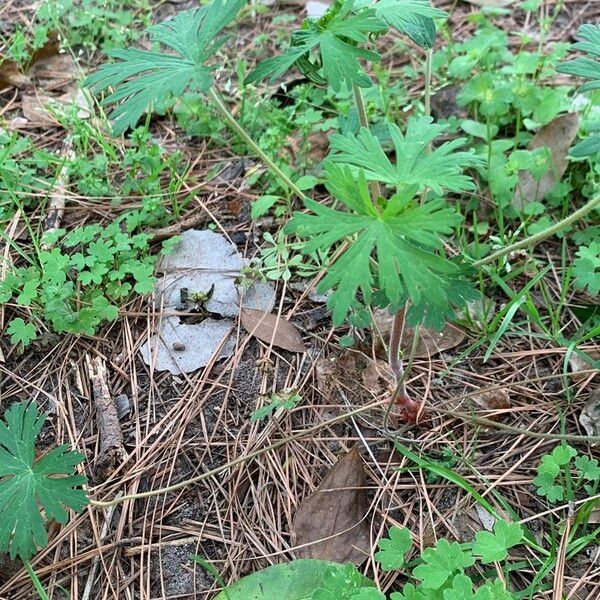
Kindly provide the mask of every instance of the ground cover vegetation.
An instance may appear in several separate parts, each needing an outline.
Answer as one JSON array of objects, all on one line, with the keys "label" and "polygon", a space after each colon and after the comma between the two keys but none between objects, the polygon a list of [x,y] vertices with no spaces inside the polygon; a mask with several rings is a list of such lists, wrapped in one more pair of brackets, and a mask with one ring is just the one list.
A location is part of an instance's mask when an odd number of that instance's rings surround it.
[{"label": "ground cover vegetation", "polygon": [[[598,540],[600,401],[594,382],[598,365],[600,266],[600,28],[591,8],[573,14],[566,2],[447,3],[424,0],[336,0],[328,5],[308,3],[309,16],[243,0],[173,3],[45,0],[33,9],[10,1],[1,14],[0,213],[4,248],[1,267],[0,526],[0,598],[191,597],[338,600],[481,600],[589,598],[599,593]],[[201,271],[181,249],[185,232],[199,228],[226,234],[246,259],[233,279],[242,296],[268,284],[276,297],[276,314],[239,302],[240,328],[219,341],[207,366],[164,374],[142,351],[161,320],[179,316],[174,329],[224,320],[218,281],[202,289],[180,287],[175,304],[165,306],[166,261]],[[173,355],[187,350],[188,338],[168,349]],[[220,353],[235,336],[235,352]]]}]

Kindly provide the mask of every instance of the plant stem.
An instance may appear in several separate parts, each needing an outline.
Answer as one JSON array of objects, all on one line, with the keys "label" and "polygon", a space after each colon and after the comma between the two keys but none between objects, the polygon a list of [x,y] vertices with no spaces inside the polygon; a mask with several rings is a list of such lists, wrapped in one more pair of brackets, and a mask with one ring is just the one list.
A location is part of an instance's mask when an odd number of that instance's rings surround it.
[{"label": "plant stem", "polygon": [[211,86],[209,93],[210,96],[226,121],[227,125],[243,139],[246,143],[261,159],[272,172],[276,176],[297,196],[304,201],[309,199],[259,146],[250,136],[242,126],[237,122],[224,103],[217,91]]},{"label": "plant stem", "polygon": [[[360,125],[369,130],[369,122],[362,93],[361,88],[355,84],[353,84],[353,92]],[[369,182],[373,202],[376,207],[377,205],[377,201],[380,196],[381,198],[381,189],[378,181]]]},{"label": "plant stem", "polygon": [[41,600],[49,600],[49,599],[40,581],[28,560],[23,559],[23,564]]},{"label": "plant stem", "polygon": [[400,348],[405,321],[405,313],[406,307],[402,307],[394,316],[390,337],[388,360],[390,367],[396,378],[397,388],[394,397],[402,396],[409,399],[405,383],[405,373],[402,360],[400,358]]},{"label": "plant stem", "polygon": [[553,235],[557,232],[582,218],[600,205],[600,193],[590,200],[582,207],[565,218],[544,230],[506,247],[488,256],[473,263],[473,267],[479,268],[511,253],[526,247],[535,245]]},{"label": "plant stem", "polygon": [[[397,385],[396,393],[392,396],[388,410],[389,412],[394,401],[400,394],[405,398],[409,399],[406,389],[403,364],[400,358],[400,346],[404,324],[404,316],[405,308],[402,308],[394,315],[392,329],[390,335],[389,351],[388,360],[390,367],[395,376]],[[353,91],[360,125],[369,130],[369,123],[362,92],[359,86],[353,83]],[[381,195],[381,189],[379,183],[375,181],[370,183],[370,189],[373,203],[376,207],[377,200]]]},{"label": "plant stem", "polygon": [[429,49],[426,54],[425,73],[424,105],[425,115],[430,117],[431,113],[431,90],[432,68],[432,54],[433,50]]}]

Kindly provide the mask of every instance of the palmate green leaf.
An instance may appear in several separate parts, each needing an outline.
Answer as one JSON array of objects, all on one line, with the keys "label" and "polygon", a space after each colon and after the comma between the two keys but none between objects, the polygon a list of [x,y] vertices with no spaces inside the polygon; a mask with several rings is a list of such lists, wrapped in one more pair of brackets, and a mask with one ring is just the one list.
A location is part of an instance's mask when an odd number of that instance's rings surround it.
[{"label": "palmate green leaf", "polygon": [[404,564],[406,553],[412,548],[412,538],[409,530],[405,528],[394,527],[389,529],[389,538],[382,538],[379,542],[380,550],[375,554],[375,558],[380,564],[382,571],[388,571],[395,570],[401,568]]},{"label": "palmate green leaf", "polygon": [[465,167],[482,165],[482,159],[475,156],[472,152],[456,151],[467,141],[464,137],[444,143],[428,153],[427,150],[430,143],[447,129],[446,125],[434,123],[431,117],[410,118],[404,135],[397,125],[391,123],[387,126],[394,145],[396,159],[395,164],[390,161],[377,138],[367,128],[362,128],[358,135],[348,134],[335,134],[331,136],[332,160],[362,169],[368,181],[378,181],[402,189],[408,186],[416,186],[419,190],[427,187],[440,194],[445,190],[460,192],[470,190],[474,187],[471,179],[461,173]]},{"label": "palmate green leaf", "polygon": [[117,105],[109,116],[113,122],[113,132],[118,134],[136,125],[143,113],[153,105],[163,105],[171,99],[184,93],[197,91],[206,92],[212,84],[212,67],[206,64],[223,42],[217,36],[221,30],[231,22],[245,4],[246,0],[215,0],[201,8],[179,12],[175,17],[149,29],[151,41],[167,48],[169,52],[139,50],[134,48],[110,51],[108,55],[116,61],[101,66],[99,70],[87,78],[86,83],[95,94],[110,88],[114,91],[103,100],[103,105]]},{"label": "palmate green leaf", "polygon": [[486,564],[504,560],[508,555],[508,550],[520,543],[523,537],[523,528],[517,523],[509,523],[503,520],[499,520],[495,523],[493,532],[485,531],[480,531],[476,533],[475,543],[473,549],[474,554],[481,557],[481,563]]},{"label": "palmate green leaf", "polygon": [[84,475],[74,475],[74,469],[84,458],[81,453],[70,451],[67,445],[56,447],[39,459],[35,460],[35,443],[46,418],[39,414],[37,404],[18,403],[11,406],[4,415],[5,422],[0,422],[0,552],[8,552],[12,558],[18,556],[27,561],[35,554],[38,547],[46,547],[47,539],[44,521],[53,519],[62,524],[67,523],[69,507],[79,513],[88,503],[86,492],[79,488],[87,481]]},{"label": "palmate green leaf", "polygon": [[578,36],[585,41],[581,41],[574,44],[572,48],[586,53],[590,57],[584,57],[563,63],[555,69],[559,72],[570,74],[590,80],[579,89],[583,92],[598,89],[600,89],[600,59],[600,38],[600,25],[585,24],[580,27],[578,32]]},{"label": "palmate green leaf", "polygon": [[[359,61],[378,61],[379,54],[355,45],[367,42],[369,34],[384,32],[387,28],[387,24],[377,18],[374,10],[366,8],[353,13],[354,5],[353,0],[348,0],[342,4],[338,1],[323,18],[316,20],[306,20],[307,28],[293,32],[291,45],[283,55],[262,61],[247,77],[246,83],[251,83],[267,78],[274,81],[302,59],[308,67],[312,64],[312,72],[322,68],[324,80],[330,84],[334,90],[339,91],[344,83],[361,87],[370,87],[372,82]],[[310,52],[318,53],[315,63],[308,63]]]},{"label": "palmate green leaf", "polygon": [[[334,197],[354,211],[349,212],[333,209],[311,200],[305,202],[313,214],[296,213],[286,228],[288,232],[307,238],[303,251],[307,253],[327,249],[333,244],[352,236],[351,245],[331,267],[318,288],[323,291],[333,289],[329,302],[335,324],[342,324],[360,292],[367,305],[372,301],[374,284],[396,310],[408,297],[416,305],[428,304],[445,309],[448,305],[448,280],[459,274],[459,267],[434,251],[442,246],[442,237],[451,233],[462,217],[440,200],[435,200],[419,205],[408,195],[399,194],[391,198],[384,210],[380,211],[371,202],[367,181],[360,170],[356,179],[347,167],[329,164],[326,169],[327,187]],[[372,257],[378,266],[373,273]]]},{"label": "palmate green leaf", "polygon": [[442,539],[432,548],[427,548],[422,554],[423,564],[416,567],[413,571],[413,576],[421,581],[422,588],[436,590],[443,586],[450,577],[457,573],[460,574],[467,568],[473,565],[476,562],[472,555],[455,542],[450,543],[446,539]]}]

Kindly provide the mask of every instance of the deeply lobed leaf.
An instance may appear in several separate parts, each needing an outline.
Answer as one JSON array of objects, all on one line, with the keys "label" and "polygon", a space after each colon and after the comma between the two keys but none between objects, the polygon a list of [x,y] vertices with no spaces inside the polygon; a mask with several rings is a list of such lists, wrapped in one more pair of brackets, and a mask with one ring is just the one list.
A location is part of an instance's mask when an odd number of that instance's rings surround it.
[{"label": "deeply lobed leaf", "polygon": [[[459,275],[458,267],[434,251],[441,246],[441,236],[450,234],[461,217],[439,199],[419,205],[410,198],[392,198],[387,206],[394,209],[379,211],[369,198],[367,182],[361,171],[356,180],[347,167],[329,164],[327,168],[327,186],[331,193],[356,212],[343,212],[309,200],[305,204],[314,214],[296,213],[286,229],[308,239],[303,250],[307,253],[325,249],[350,237],[354,238],[349,247],[333,265],[319,286],[321,290],[334,289],[328,305],[333,309],[333,323],[340,324],[357,301],[358,293],[367,304],[372,302],[374,283],[386,299],[386,303],[398,307],[409,298],[416,305],[424,304],[442,307],[448,306],[448,278]],[[372,257],[378,264],[373,274]]]},{"label": "deeply lobed leaf", "polygon": [[358,135],[349,134],[345,135],[335,134],[331,136],[333,155],[332,160],[362,169],[368,181],[378,181],[401,189],[413,185],[420,189],[427,187],[440,195],[445,190],[460,192],[473,189],[471,178],[461,173],[465,167],[482,165],[482,159],[475,156],[473,152],[457,151],[467,140],[463,138],[444,143],[430,152],[427,151],[430,143],[446,130],[448,126],[434,123],[432,117],[409,118],[405,135],[396,124],[391,123],[387,126],[395,149],[396,161],[392,163],[382,148],[380,142],[371,131],[362,128]]},{"label": "deeply lobed leaf", "polygon": [[46,418],[39,414],[37,404],[18,403],[11,406],[5,413],[5,423],[0,421],[0,552],[8,552],[12,558],[18,556],[27,561],[39,548],[47,545],[47,538],[43,520],[53,520],[65,524],[68,518],[67,507],[79,513],[88,503],[87,494],[79,487],[86,482],[85,476],[74,474],[74,469],[84,458],[82,454],[72,451],[65,445],[54,448],[40,459],[35,460],[35,443]]},{"label": "deeply lobed leaf", "polygon": [[173,18],[149,29],[151,41],[165,47],[169,52],[139,50],[134,48],[113,51],[108,54],[116,61],[102,66],[99,70],[87,78],[86,83],[95,94],[110,88],[115,88],[103,101],[104,105],[117,105],[110,114],[115,135],[124,132],[127,128],[135,126],[145,111],[151,106],[164,105],[173,97],[179,96],[186,92],[207,91],[212,84],[212,67],[206,64],[223,42],[217,37],[221,30],[231,22],[245,4],[245,0],[214,0],[205,7],[180,12]]}]

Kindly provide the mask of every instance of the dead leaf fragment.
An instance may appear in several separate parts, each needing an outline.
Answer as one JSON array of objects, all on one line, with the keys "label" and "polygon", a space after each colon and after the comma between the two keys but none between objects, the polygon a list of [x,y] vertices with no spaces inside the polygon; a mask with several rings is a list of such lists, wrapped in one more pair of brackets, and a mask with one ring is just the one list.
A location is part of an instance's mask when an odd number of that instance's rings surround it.
[{"label": "dead leaf fragment", "polygon": [[308,351],[297,328],[290,322],[274,314],[247,308],[241,309],[241,323],[245,330],[255,337],[264,342],[292,352],[297,352],[302,353]]},{"label": "dead leaf fragment", "polygon": [[579,115],[575,113],[568,113],[557,117],[542,127],[536,134],[528,145],[528,149],[532,150],[543,147],[547,147],[551,153],[553,166],[551,166],[541,179],[535,180],[528,171],[520,171],[519,180],[513,196],[512,205],[521,211],[527,204],[542,200],[560,181],[568,165],[568,152],[579,130]]},{"label": "dead leaf fragment", "polygon": [[510,402],[508,390],[504,388],[487,391],[483,391],[479,393],[471,395],[471,398],[474,403],[484,410],[489,411],[500,411],[509,409],[511,405]]},{"label": "dead leaf fragment", "polygon": [[589,436],[600,436],[600,387],[598,387],[592,394],[590,398],[586,403],[580,415],[579,420]]},{"label": "dead leaf fragment", "polygon": [[598,374],[598,370],[594,373],[590,373],[590,369],[594,369],[594,361],[600,360],[600,350],[592,350],[585,353],[590,357],[590,361],[575,353],[571,353],[570,362],[571,376],[575,382],[581,382],[588,378],[593,378]]},{"label": "dead leaf fragment", "polygon": [[297,550],[298,557],[327,560],[343,563],[349,562],[359,565],[368,557],[370,548],[369,535],[369,525],[365,517],[368,507],[365,485],[365,472],[359,450],[356,445],[352,450],[338,460],[322,481],[317,489],[301,503],[295,515],[292,527],[296,545],[301,546],[309,544]]}]

